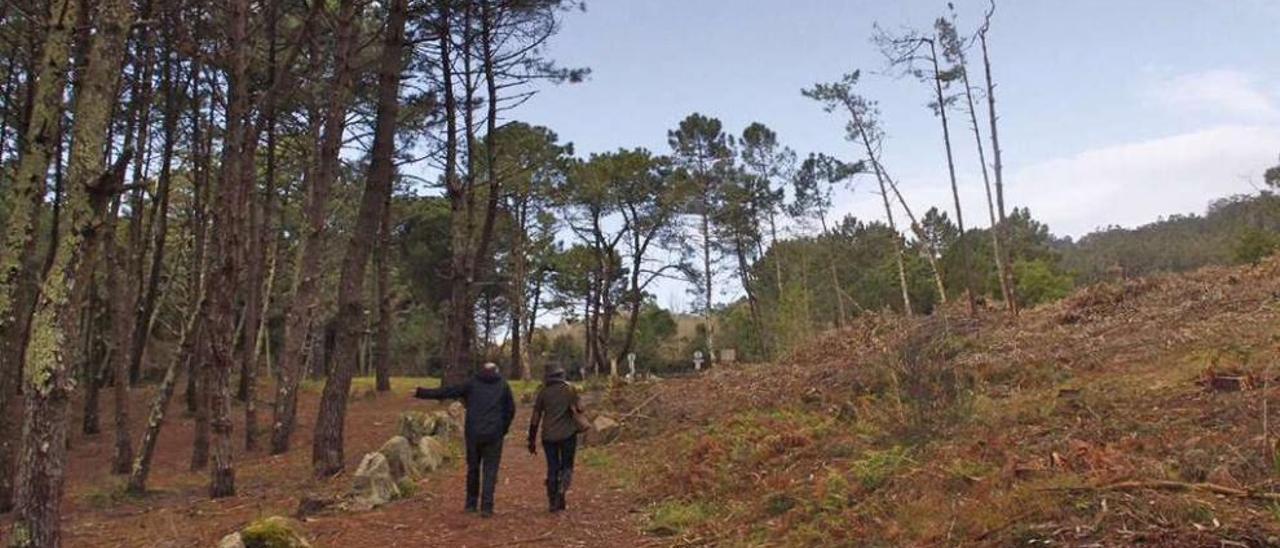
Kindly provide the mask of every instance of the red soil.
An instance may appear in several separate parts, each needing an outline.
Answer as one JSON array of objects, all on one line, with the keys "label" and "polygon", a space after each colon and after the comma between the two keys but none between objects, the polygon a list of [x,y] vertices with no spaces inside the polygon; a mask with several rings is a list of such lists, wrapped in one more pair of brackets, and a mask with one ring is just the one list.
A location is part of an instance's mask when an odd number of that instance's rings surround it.
[{"label": "red soil", "polygon": [[[223,536],[260,517],[294,514],[301,496],[341,495],[350,487],[350,475],[365,452],[374,451],[394,433],[399,412],[438,405],[414,401],[404,394],[354,396],[348,411],[346,438],[347,474],[328,480],[313,480],[310,470],[311,432],[318,401],[316,393],[304,393],[299,404],[299,421],[291,452],[274,458],[262,450],[252,453],[243,452],[243,408],[235,407],[237,496],[218,500],[207,498],[207,473],[189,471],[193,422],[185,416],[180,393],[172,404],[170,419],[160,436],[149,486],[154,492],[139,500],[122,496],[123,478],[111,476],[108,464],[112,449],[111,412],[113,403],[106,392],[102,409],[103,432],[90,437],[79,434],[80,409],[73,410],[69,477],[64,502],[64,546],[173,547],[212,546]],[[308,518],[303,526],[315,546],[344,546],[356,541],[372,546],[447,546],[470,547],[516,545],[595,546],[637,546],[645,543],[625,495],[609,487],[601,472],[579,465],[567,514],[547,514],[543,484],[544,464],[542,455],[528,455],[522,440],[527,411],[523,408],[508,440],[499,481],[496,515],[488,520],[462,512],[465,466],[455,461],[423,480],[414,496],[364,513],[329,512]],[[135,390],[131,408],[134,437],[140,433],[150,399],[149,390]],[[268,427],[270,405],[260,404],[260,428]],[[0,516],[0,528],[7,530],[12,516]]]}]

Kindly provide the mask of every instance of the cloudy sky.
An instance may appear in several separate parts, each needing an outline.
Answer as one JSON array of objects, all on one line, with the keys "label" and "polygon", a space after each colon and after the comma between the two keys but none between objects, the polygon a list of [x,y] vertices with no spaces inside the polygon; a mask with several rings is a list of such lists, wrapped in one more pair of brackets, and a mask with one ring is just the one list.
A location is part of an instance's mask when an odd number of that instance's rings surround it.
[{"label": "cloudy sky", "polygon": [[[996,77],[1009,201],[1027,206],[1057,234],[1076,237],[1108,225],[1135,226],[1172,213],[1202,212],[1209,200],[1228,194],[1257,191],[1263,169],[1280,159],[1280,0],[1000,0],[990,40]],[[582,154],[636,146],[667,153],[666,132],[692,111],[719,117],[734,134],[754,120],[767,124],[797,153],[822,152],[856,160],[854,148],[843,140],[842,122],[799,94],[801,89],[854,69],[882,73],[885,63],[870,42],[873,22],[887,28],[926,27],[947,8],[943,1],[801,0],[589,0],[586,12],[569,14],[549,53],[564,66],[588,66],[594,71],[588,83],[545,89],[517,113],[518,118],[553,128]],[[916,209],[949,204],[945,158],[937,122],[927,109],[930,90],[916,82],[872,74],[862,91],[880,103],[888,136],[884,160]],[[963,199],[969,222],[985,221],[985,205],[971,137],[965,124],[954,124]],[[836,195],[836,212],[877,219],[882,215],[868,180]],[[962,31],[973,29],[986,1],[956,0]]]}]

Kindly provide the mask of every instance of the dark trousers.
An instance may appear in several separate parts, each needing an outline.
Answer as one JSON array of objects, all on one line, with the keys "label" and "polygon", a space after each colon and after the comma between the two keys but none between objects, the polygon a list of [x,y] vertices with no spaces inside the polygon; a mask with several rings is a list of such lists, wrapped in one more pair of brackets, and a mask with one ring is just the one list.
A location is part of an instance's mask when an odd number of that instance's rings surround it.
[{"label": "dark trousers", "polygon": [[543,441],[544,452],[547,462],[547,478],[546,483],[549,497],[559,501],[563,507],[563,496],[568,490],[571,482],[577,441],[577,436],[572,436],[564,440],[558,441]]},{"label": "dark trousers", "polygon": [[[495,440],[480,440],[466,439],[466,448],[467,478],[466,483],[466,509],[476,509],[478,500],[482,511],[492,512],[494,505],[494,494],[504,440],[500,438]],[[483,489],[480,488],[483,480]]]}]

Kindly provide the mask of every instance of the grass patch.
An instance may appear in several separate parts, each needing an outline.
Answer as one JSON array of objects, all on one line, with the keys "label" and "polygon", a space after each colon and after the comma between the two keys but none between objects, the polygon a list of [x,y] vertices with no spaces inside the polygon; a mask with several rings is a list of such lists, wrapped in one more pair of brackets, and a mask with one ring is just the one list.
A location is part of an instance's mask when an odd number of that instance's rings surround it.
[{"label": "grass patch", "polygon": [[661,536],[673,536],[706,521],[711,515],[710,509],[703,502],[669,501],[656,505],[651,509],[647,531],[653,534]]},{"label": "grass patch", "polygon": [[88,490],[82,496],[83,500],[89,505],[93,507],[100,508],[114,506],[121,503],[139,500],[142,496],[129,493],[126,489],[125,484],[121,481],[111,480],[105,483]]},{"label": "grass patch", "polygon": [[873,491],[884,485],[895,474],[902,468],[913,462],[909,457],[909,450],[901,446],[895,446],[889,449],[878,451],[868,451],[863,458],[851,463],[851,471],[861,486],[868,491]]},{"label": "grass patch", "polygon": [[583,464],[592,468],[605,469],[609,469],[613,468],[615,463],[613,457],[603,449],[596,447],[592,447],[582,451],[581,455]]}]

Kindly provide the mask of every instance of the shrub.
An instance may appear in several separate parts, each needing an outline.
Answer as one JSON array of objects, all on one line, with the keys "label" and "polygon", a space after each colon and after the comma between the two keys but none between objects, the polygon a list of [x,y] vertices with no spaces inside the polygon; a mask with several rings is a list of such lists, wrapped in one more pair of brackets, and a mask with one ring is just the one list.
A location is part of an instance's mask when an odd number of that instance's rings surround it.
[{"label": "shrub", "polygon": [[1243,231],[1237,238],[1233,250],[1233,255],[1236,262],[1243,264],[1257,265],[1265,258],[1273,254],[1280,242],[1276,235],[1269,231],[1254,228],[1250,228]]},{"label": "shrub", "polygon": [[1042,303],[1062,299],[1069,294],[1073,286],[1072,278],[1067,274],[1058,272],[1048,261],[1041,259],[1033,260],[1019,260],[1014,263],[1013,268],[1016,279],[1016,292],[1019,300],[1026,306],[1032,306]]}]

